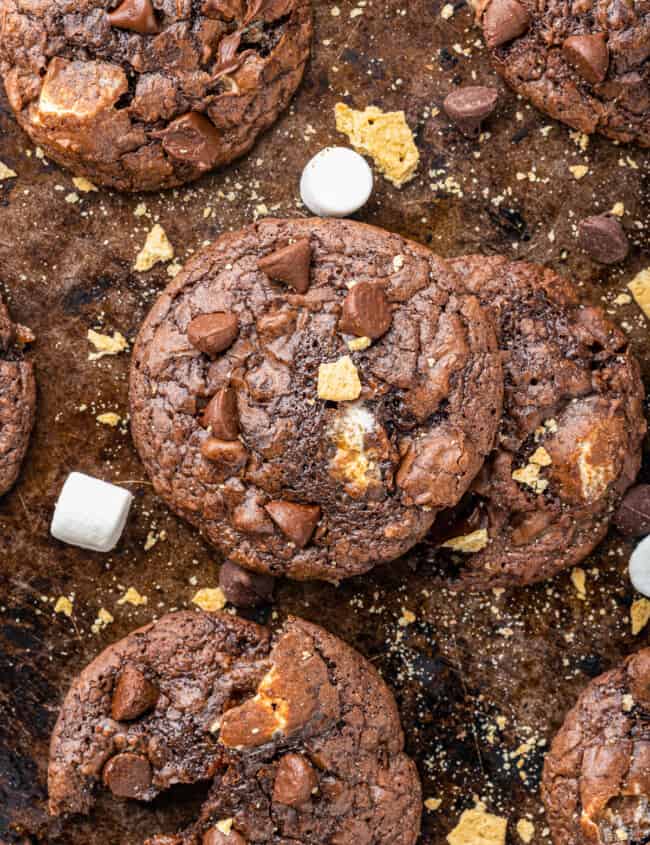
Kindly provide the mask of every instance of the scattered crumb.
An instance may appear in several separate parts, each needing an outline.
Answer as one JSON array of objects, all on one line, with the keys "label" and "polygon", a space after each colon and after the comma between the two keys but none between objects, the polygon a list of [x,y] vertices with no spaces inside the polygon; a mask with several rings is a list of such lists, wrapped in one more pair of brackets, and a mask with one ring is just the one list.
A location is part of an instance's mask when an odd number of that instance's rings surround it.
[{"label": "scattered crumb", "polygon": [[398,622],[401,627],[405,627],[408,625],[413,623],[416,619],[416,615],[411,611],[402,607],[402,614]]},{"label": "scattered crumb", "polygon": [[573,176],[576,180],[580,180],[586,176],[589,170],[588,166],[584,165],[574,165],[569,167],[569,170]]},{"label": "scattered crumb", "polygon": [[115,621],[114,618],[103,606],[99,611],[96,619],[91,627],[91,631],[96,634]]},{"label": "scattered crumb", "polygon": [[160,224],[155,224],[148,234],[143,248],[138,255],[135,262],[134,269],[139,272],[145,272],[150,270],[158,263],[169,261],[174,258],[174,250],[163,228]]},{"label": "scattered crumb", "polygon": [[429,811],[436,811],[440,807],[442,803],[442,799],[436,798],[429,798],[424,801],[425,808]]},{"label": "scattered crumb", "polygon": [[233,825],[233,818],[229,818],[224,820],[217,822],[216,826],[219,830],[222,833],[226,836],[229,836]]},{"label": "scattered crumb", "polygon": [[639,272],[628,285],[628,288],[637,303],[644,313],[647,318],[650,319],[650,267]]},{"label": "scattered crumb", "polygon": [[128,348],[128,343],[124,337],[120,332],[115,331],[112,336],[102,334],[90,329],[87,334],[87,339],[95,348],[98,351],[94,353],[89,353],[88,360],[93,361],[97,360],[107,355],[117,355]]},{"label": "scattered crumb", "polygon": [[531,842],[534,836],[535,831],[535,827],[533,823],[527,819],[523,818],[517,822],[516,829],[518,835],[523,842],[527,844]]},{"label": "scattered crumb", "polygon": [[113,427],[117,427],[121,421],[120,415],[114,412],[106,412],[101,414],[97,415],[96,420],[101,424]]},{"label": "scattered crumb", "polygon": [[630,609],[630,613],[632,633],[635,636],[641,633],[650,620],[650,600],[646,598],[641,598],[634,601]]},{"label": "scattered crumb", "polygon": [[319,366],[317,390],[319,399],[333,401],[352,401],[358,399],[362,389],[357,369],[349,356],[343,356],[335,362]]},{"label": "scattered crumb", "polygon": [[488,813],[482,805],[478,805],[475,809],[465,811],[461,816],[459,823],[446,837],[450,845],[505,845],[507,826],[507,819]]},{"label": "scattered crumb", "polygon": [[488,533],[487,529],[483,528],[470,533],[471,534],[456,537],[446,541],[442,545],[442,547],[465,553],[474,553],[479,551],[486,547],[488,543]]},{"label": "scattered crumb", "polygon": [[0,161],[0,181],[2,181],[17,177],[17,173]]},{"label": "scattered crumb", "polygon": [[359,337],[349,341],[347,343],[348,348],[353,352],[358,351],[362,351],[370,347],[372,343],[371,339],[367,337]]},{"label": "scattered crumb", "polygon": [[76,189],[83,193],[92,192],[97,192],[98,190],[97,186],[89,180],[84,177],[74,177],[72,181]]},{"label": "scattered crumb", "polygon": [[571,572],[571,580],[574,586],[579,599],[586,600],[586,573],[581,567],[574,567]]},{"label": "scattered crumb", "polygon": [[218,588],[203,588],[198,591],[192,599],[192,603],[196,605],[204,611],[211,612],[222,610],[226,604],[226,599],[222,589]]},{"label": "scattered crumb", "polygon": [[69,618],[72,617],[73,611],[73,601],[69,598],[64,596],[60,596],[57,600],[54,609],[55,613],[59,614],[63,614]]},{"label": "scattered crumb", "polygon": [[134,587],[129,587],[124,595],[117,602],[118,605],[130,604],[136,606],[146,605],[148,602],[148,597],[141,595]]}]

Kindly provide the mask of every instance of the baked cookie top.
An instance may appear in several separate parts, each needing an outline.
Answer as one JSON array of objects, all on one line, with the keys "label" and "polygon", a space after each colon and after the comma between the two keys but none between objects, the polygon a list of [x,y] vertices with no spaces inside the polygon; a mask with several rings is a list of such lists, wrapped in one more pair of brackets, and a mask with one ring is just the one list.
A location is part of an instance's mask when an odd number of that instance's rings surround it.
[{"label": "baked cookie top", "polygon": [[117,798],[150,801],[173,785],[214,779],[212,788],[192,829],[176,836],[152,835],[152,845],[301,841],[310,845],[356,842],[413,845],[419,833],[421,806],[420,784],[414,764],[403,752],[403,736],[394,699],[374,668],[350,647],[317,626],[292,618],[274,635],[262,627],[230,615],[183,612],[168,615],[109,647],[80,674],[65,698],[51,742],[49,777],[50,811],[56,815],[91,812],[97,789],[106,788]]},{"label": "baked cookie top", "polygon": [[130,399],[133,437],[157,492],[228,557],[245,568],[302,579],[315,578],[337,581],[402,555],[426,533],[439,509],[454,505],[465,492],[492,447],[502,402],[502,372],[492,323],[475,296],[467,295],[458,276],[428,250],[382,230],[352,222],[316,220],[268,220],[222,238],[194,259],[161,296],[142,327],[132,360]]},{"label": "baked cookie top", "polygon": [[12,108],[21,126],[51,159],[96,182],[123,190],[151,190],[183,184],[244,154],[259,134],[274,122],[299,84],[309,52],[312,30],[309,0],[101,0],[31,2],[27,0],[1,0],[0,9],[0,69]]},{"label": "baked cookie top", "polygon": [[33,364],[24,358],[23,351],[24,345],[33,341],[34,337],[30,329],[12,322],[4,302],[0,298],[0,495],[6,493],[15,483],[28,447],[29,441],[35,418],[36,404],[36,387]]},{"label": "baked cookie top", "polygon": [[590,134],[598,131],[610,138],[624,142],[633,141],[645,147],[650,145],[650,7],[645,0],[541,0],[479,0],[477,12],[495,67],[513,89],[528,99],[540,110],[578,130]]},{"label": "baked cookie top", "polygon": [[644,394],[637,362],[628,351],[625,334],[607,320],[601,309],[579,303],[570,283],[545,267],[496,257],[472,256],[451,261],[451,267],[494,314],[503,356],[505,389],[503,417],[496,447],[442,539],[452,548],[466,552],[463,582],[478,588],[526,584],[545,579],[585,558],[605,534],[614,510],[639,471],[646,425],[642,405]]},{"label": "baked cookie top", "polygon": [[650,649],[646,648],[629,658],[620,666],[596,678],[583,692],[554,739],[545,761],[542,784],[542,796],[555,845],[584,845],[588,843],[645,842],[650,835],[650,816],[648,809],[650,798]]}]

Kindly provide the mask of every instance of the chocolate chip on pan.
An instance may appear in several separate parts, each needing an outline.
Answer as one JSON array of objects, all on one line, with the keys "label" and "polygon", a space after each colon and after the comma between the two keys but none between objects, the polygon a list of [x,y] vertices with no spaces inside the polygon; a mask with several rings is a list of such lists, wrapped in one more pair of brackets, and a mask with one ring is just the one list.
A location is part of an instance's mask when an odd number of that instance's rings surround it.
[{"label": "chocolate chip on pan", "polygon": [[275,583],[275,579],[267,575],[248,571],[230,561],[226,561],[221,568],[219,578],[219,585],[228,601],[239,607],[254,607],[272,600]]},{"label": "chocolate chip on pan", "polygon": [[468,137],[475,137],[479,135],[482,123],[495,109],[498,98],[498,90],[483,86],[465,86],[449,93],[442,104],[447,115],[458,127],[462,133]]},{"label": "chocolate chip on pan", "polygon": [[627,236],[619,220],[611,215],[606,214],[589,217],[581,221],[579,225],[579,244],[589,256],[600,263],[607,264],[613,264],[625,260],[629,251],[629,244]]},{"label": "chocolate chip on pan", "polygon": [[630,537],[640,537],[650,534],[650,484],[639,484],[629,490],[618,509],[614,518],[614,524],[621,533]]}]

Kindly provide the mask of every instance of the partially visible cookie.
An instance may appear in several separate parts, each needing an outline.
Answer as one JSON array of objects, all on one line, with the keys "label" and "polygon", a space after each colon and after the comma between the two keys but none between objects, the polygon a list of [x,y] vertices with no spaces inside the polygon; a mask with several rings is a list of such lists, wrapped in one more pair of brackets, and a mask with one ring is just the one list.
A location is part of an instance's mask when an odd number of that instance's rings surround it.
[{"label": "partially visible cookie", "polygon": [[106,788],[117,798],[150,801],[176,783],[190,784],[213,778],[213,786],[193,828],[176,836],[151,834],[151,845],[208,845],[299,841],[309,845],[350,842],[413,845],[419,833],[421,806],[420,784],[414,764],[403,752],[403,737],[395,702],[374,668],[345,644],[317,626],[292,618],[274,635],[254,624],[230,615],[182,612],[166,616],[111,646],[83,671],[66,696],[51,742],[49,777],[50,812],[58,816],[92,811],[96,790]]},{"label": "partially visible cookie", "polygon": [[502,257],[471,256],[450,261],[452,267],[486,307],[491,307],[497,324],[505,374],[504,412],[496,448],[474,483],[471,492],[456,512],[446,515],[444,532],[438,525],[438,540],[464,554],[463,583],[476,588],[527,584],[548,578],[585,558],[602,539],[626,489],[632,484],[640,468],[641,444],[647,428],[642,407],[644,392],[637,362],[629,352],[625,335],[607,320],[601,309],[579,303],[570,283],[543,266],[509,261]]},{"label": "partially visible cookie", "polygon": [[425,535],[438,511],[459,501],[492,448],[502,402],[502,371],[492,322],[475,295],[467,295],[459,276],[427,249],[384,231],[346,220],[269,220],[224,236],[194,259],[160,297],[142,327],[133,353],[130,389],[132,432],[140,455],[159,495],[237,565],[268,574],[335,581],[367,571],[375,565],[399,557]]},{"label": "partially visible cookie", "polygon": [[595,843],[644,843],[650,837],[650,650],[644,649],[626,660],[622,665],[596,678],[583,692],[554,739],[545,761],[542,784],[542,796],[555,845],[591,845]]},{"label": "partially visible cookie", "polygon": [[249,150],[258,135],[274,123],[300,83],[309,53],[312,30],[309,0],[108,0],[57,0],[29,5],[17,0],[2,0],[0,20],[0,70],[10,103],[21,126],[49,157],[93,182],[122,190],[154,190],[188,183],[214,167],[225,165]]},{"label": "partially visible cookie", "polygon": [[36,385],[32,363],[24,359],[22,351],[24,344],[34,340],[31,331],[25,327],[12,323],[4,303],[0,298],[0,495],[6,493],[14,484],[18,476],[28,445],[35,418],[36,400]]},{"label": "partially visible cookie", "polygon": [[650,11],[646,2],[626,2],[622,0],[577,0],[571,4],[563,0],[478,0],[477,14],[496,69],[516,92],[527,98],[540,110],[578,130],[589,134],[598,132],[620,142],[635,142],[644,147],[650,146]]}]

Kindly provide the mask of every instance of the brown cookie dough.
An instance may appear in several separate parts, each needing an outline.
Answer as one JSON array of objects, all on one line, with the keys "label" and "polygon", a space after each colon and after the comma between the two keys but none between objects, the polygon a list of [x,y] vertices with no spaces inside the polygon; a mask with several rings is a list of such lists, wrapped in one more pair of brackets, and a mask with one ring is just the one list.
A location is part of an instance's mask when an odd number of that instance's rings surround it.
[{"label": "brown cookie dough", "polygon": [[81,673],[66,696],[51,742],[49,777],[50,812],[56,815],[91,813],[97,789],[106,788],[116,797],[149,801],[173,785],[212,779],[214,783],[193,828],[176,836],[151,834],[151,845],[211,845],[222,842],[284,843],[295,840],[310,845],[351,842],[413,845],[419,833],[421,806],[420,784],[414,764],[403,752],[403,736],[394,699],[374,668],[345,644],[317,626],[291,618],[276,634],[239,618],[223,614],[183,612],[171,614],[109,647]]},{"label": "brown cookie dough", "polygon": [[478,17],[496,69],[515,91],[528,99],[543,112],[587,134],[597,132],[622,142],[633,141],[645,147],[650,146],[650,9],[646,2],[626,2],[622,0],[577,0],[571,3],[566,0],[478,0]]},{"label": "brown cookie dough", "polygon": [[0,298],[0,495],[6,493],[14,484],[18,476],[22,462],[26,453],[35,418],[36,400],[36,385],[32,363],[24,359],[22,350],[25,344],[33,341],[33,334],[28,328],[12,323],[4,303]]},{"label": "brown cookie dough", "polygon": [[195,179],[214,167],[225,165],[248,151],[259,134],[273,124],[300,83],[309,52],[312,30],[309,0],[98,0],[28,4],[18,0],[3,0],[0,18],[0,68],[9,100],[21,126],[50,158],[97,183],[123,190],[152,190],[179,185]]},{"label": "brown cookie dough", "polygon": [[133,356],[130,392],[133,437],[157,492],[225,555],[244,568],[301,579],[316,578],[334,581],[364,572],[407,551],[426,533],[438,511],[459,501],[492,447],[502,401],[502,376],[493,325],[475,297],[466,295],[458,276],[428,250],[382,230],[347,221],[267,221],[225,236],[193,260],[159,299],[142,327]]},{"label": "brown cookie dough", "polygon": [[644,393],[637,362],[628,351],[625,335],[606,319],[600,308],[580,304],[570,283],[547,268],[497,257],[472,256],[451,261],[451,266],[496,318],[504,366],[504,412],[497,446],[459,509],[441,520],[437,539],[464,553],[463,584],[478,588],[527,584],[544,579],[583,560],[602,539],[626,489],[633,483],[640,467],[641,445],[646,429],[642,406]]},{"label": "brown cookie dough", "polygon": [[650,836],[650,649],[644,649],[626,660],[623,665],[596,678],[581,695],[554,740],[545,761],[542,785],[542,796],[555,845],[591,845],[601,843],[645,843]]}]

